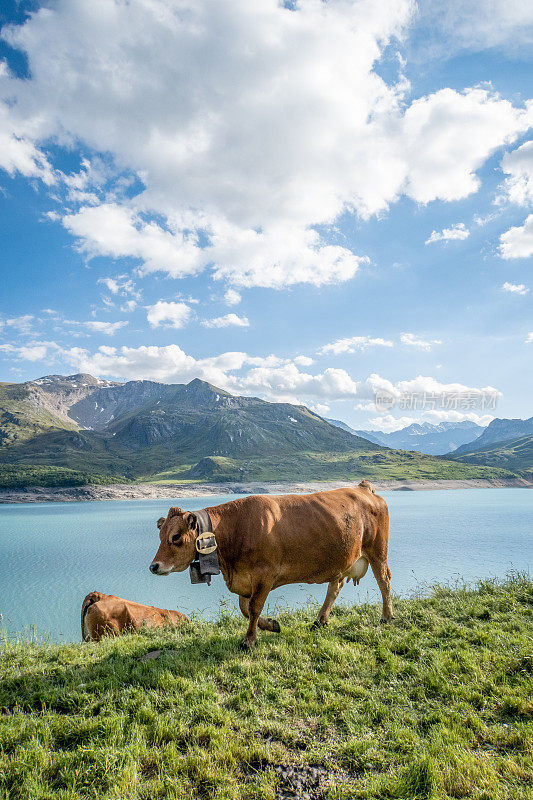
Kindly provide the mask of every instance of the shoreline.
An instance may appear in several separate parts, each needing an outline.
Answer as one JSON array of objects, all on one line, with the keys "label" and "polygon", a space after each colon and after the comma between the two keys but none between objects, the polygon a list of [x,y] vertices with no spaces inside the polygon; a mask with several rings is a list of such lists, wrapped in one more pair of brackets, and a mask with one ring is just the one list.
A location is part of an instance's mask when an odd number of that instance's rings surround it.
[{"label": "shoreline", "polygon": [[[10,504],[52,502],[67,502],[148,499],[164,499],[235,494],[271,494],[308,493],[343,487],[349,485],[357,486],[357,482],[347,481],[329,481],[299,482],[280,481],[280,482],[240,482],[201,484],[152,484],[148,483],[128,484],[90,485],[75,487],[32,487],[25,489],[0,489],[0,504]],[[491,488],[533,488],[533,482],[519,477],[514,479],[412,480],[381,480],[371,481],[376,492],[399,491],[420,491]]]}]

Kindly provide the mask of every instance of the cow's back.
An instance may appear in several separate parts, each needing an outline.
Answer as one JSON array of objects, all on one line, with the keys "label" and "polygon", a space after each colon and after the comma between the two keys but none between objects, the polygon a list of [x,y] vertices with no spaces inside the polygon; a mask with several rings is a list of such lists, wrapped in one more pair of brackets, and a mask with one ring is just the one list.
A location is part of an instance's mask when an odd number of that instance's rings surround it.
[{"label": "cow's back", "polygon": [[232,502],[240,505],[236,523],[233,563],[234,571],[230,588],[238,593],[247,594],[246,576],[251,574],[259,563],[271,564],[276,575],[275,586],[296,582],[318,583],[327,582],[346,569],[360,557],[362,549],[371,547],[377,539],[388,540],[388,512],[386,502],[374,492],[370,484],[360,487],[336,489],[304,495],[255,495]]}]

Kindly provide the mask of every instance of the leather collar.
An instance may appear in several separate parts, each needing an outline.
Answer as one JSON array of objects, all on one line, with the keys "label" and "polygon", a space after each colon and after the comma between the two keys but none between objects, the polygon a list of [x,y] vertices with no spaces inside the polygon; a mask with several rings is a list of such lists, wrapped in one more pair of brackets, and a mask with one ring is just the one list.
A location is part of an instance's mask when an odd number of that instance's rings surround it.
[{"label": "leather collar", "polygon": [[202,509],[194,512],[197,523],[196,552],[196,557],[190,565],[190,578],[192,584],[203,583],[211,584],[211,576],[220,574],[216,539],[213,533],[212,522],[209,514],[206,509]]}]

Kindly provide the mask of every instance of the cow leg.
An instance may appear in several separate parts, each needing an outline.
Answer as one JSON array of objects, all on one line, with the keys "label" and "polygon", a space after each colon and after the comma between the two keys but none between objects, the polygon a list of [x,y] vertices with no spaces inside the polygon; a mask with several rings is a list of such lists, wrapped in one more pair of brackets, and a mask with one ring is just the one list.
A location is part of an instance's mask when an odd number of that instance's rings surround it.
[{"label": "cow leg", "polygon": [[323,605],[319,612],[317,618],[313,623],[311,627],[314,628],[320,628],[326,626],[328,623],[329,616],[333,605],[341,590],[345,582],[345,578],[344,577],[334,580],[329,583],[325,600]]},{"label": "cow leg", "polygon": [[249,624],[247,632],[244,639],[241,644],[241,649],[247,650],[255,645],[257,638],[257,627],[261,612],[271,587],[260,583],[255,589],[248,602],[248,614]]},{"label": "cow leg", "polygon": [[[279,633],[281,629],[278,621],[274,619],[260,616],[258,620],[258,627],[263,630]],[[243,596],[239,596],[239,602],[240,610],[247,619],[249,618],[249,599]]]},{"label": "cow leg", "polygon": [[381,622],[386,623],[393,619],[393,614],[391,598],[391,573],[386,559],[384,560],[371,560],[371,566],[383,598],[383,612]]}]

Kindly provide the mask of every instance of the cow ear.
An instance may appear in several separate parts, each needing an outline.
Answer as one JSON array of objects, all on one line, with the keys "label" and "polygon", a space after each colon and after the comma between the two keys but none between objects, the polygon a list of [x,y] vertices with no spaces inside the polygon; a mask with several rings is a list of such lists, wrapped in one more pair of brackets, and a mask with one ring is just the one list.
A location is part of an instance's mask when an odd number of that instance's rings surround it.
[{"label": "cow ear", "polygon": [[157,526],[160,530],[165,521],[165,519],[164,517],[160,517],[157,522]]},{"label": "cow ear", "polygon": [[171,518],[175,516],[179,516],[183,514],[183,510],[179,507],[171,507],[169,510],[167,518]]},{"label": "cow ear", "polygon": [[187,519],[187,523],[189,530],[194,530],[198,531],[199,529],[199,525],[197,516],[193,513],[189,513]]}]

